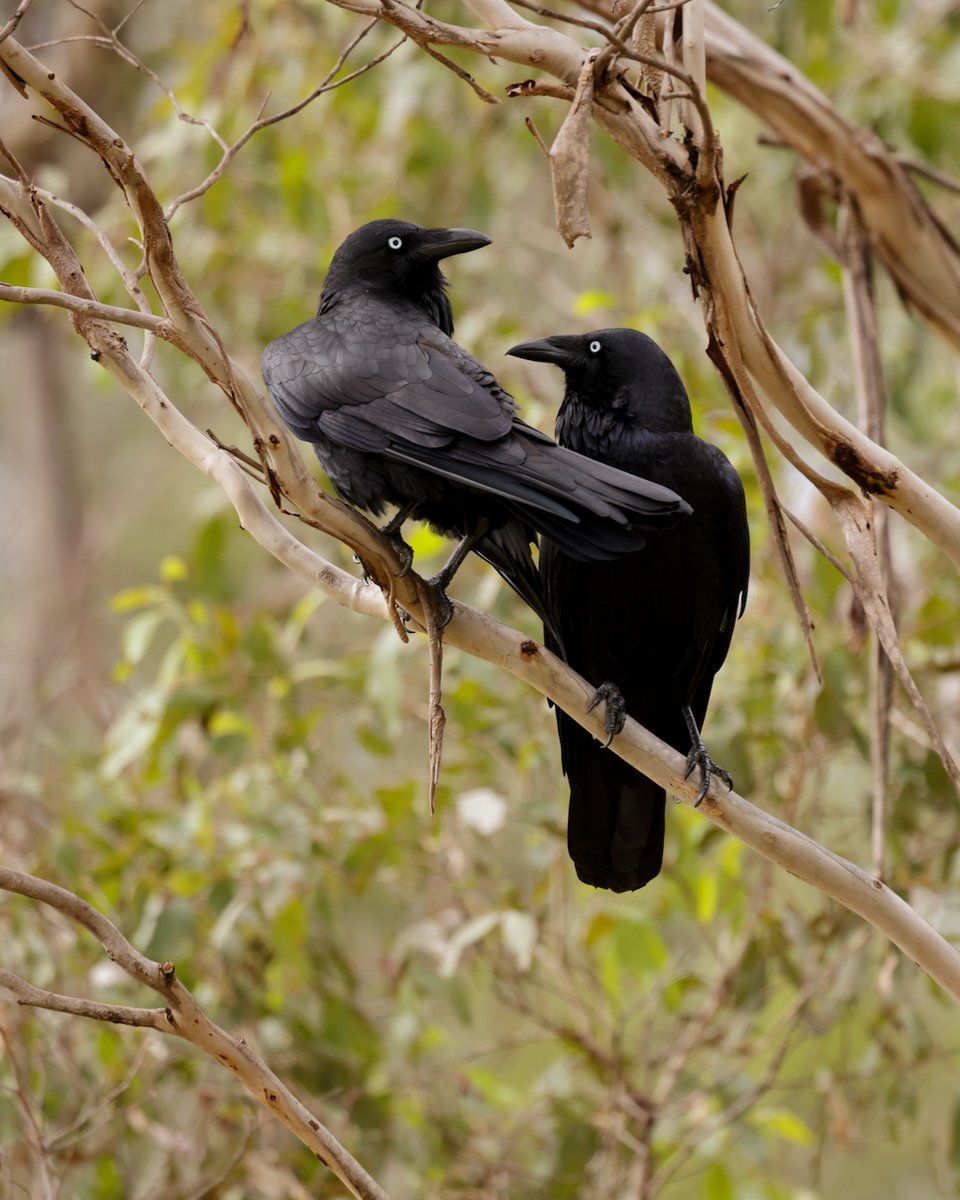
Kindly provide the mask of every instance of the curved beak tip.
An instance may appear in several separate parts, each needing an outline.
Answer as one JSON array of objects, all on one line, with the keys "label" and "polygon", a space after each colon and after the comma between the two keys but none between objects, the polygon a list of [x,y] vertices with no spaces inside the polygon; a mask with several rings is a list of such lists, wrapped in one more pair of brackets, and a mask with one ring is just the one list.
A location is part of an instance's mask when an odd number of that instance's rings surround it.
[{"label": "curved beak tip", "polygon": [[440,259],[482,248],[490,244],[492,239],[479,231],[463,228],[452,228],[448,229],[438,229],[426,231],[427,239],[421,251],[429,257]]},{"label": "curved beak tip", "polygon": [[548,338],[544,338],[518,344],[507,350],[506,355],[534,361],[553,363],[559,365],[566,359],[566,354]]}]

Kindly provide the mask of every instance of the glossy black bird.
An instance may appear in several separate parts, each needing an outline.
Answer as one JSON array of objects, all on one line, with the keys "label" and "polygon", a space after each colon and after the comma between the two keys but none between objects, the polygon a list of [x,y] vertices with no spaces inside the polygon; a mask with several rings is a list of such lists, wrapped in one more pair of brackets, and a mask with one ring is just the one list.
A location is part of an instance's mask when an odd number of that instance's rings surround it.
[{"label": "glossy black bird", "polygon": [[[694,435],[688,397],[678,373],[664,351],[648,336],[631,329],[605,329],[578,336],[557,336],[514,346],[509,355],[559,365],[566,376],[565,394],[555,427],[560,444],[672,488],[687,498],[694,512],[667,534],[650,532],[644,549],[607,562],[587,564],[574,560],[563,547],[545,539],[539,561],[552,620],[545,634],[547,645],[560,652],[559,637],[568,663],[601,689],[596,700],[607,699],[608,732],[618,732],[617,689],[628,714],[688,757],[688,774],[700,767],[702,800],[713,773],[730,782],[728,774],[712,764],[700,735],[714,676],[727,656],[734,625],[746,601],[749,571],[749,540],[744,494],[739,476],[720,449]],[[570,787],[568,847],[581,881],[618,891],[639,889],[658,874],[663,859],[665,791],[617,757],[562,712],[557,712],[562,762]]]},{"label": "glossy black bird", "polygon": [[390,503],[400,510],[383,531],[397,538],[407,517],[426,520],[440,533],[462,539],[456,553],[434,582],[444,588],[470,548],[488,560],[548,624],[530,545],[538,531],[548,535],[576,561],[604,559],[643,544],[643,531],[667,526],[690,509],[674,492],[565,449],[518,418],[516,405],[490,372],[452,340],[453,317],[439,260],[488,245],[488,237],[467,229],[429,229],[397,220],[378,220],[358,228],[337,249],[324,282],[317,316],[270,343],[262,355],[263,377],[283,419],[295,434],[312,444],[333,485],[346,501],[379,516]]}]

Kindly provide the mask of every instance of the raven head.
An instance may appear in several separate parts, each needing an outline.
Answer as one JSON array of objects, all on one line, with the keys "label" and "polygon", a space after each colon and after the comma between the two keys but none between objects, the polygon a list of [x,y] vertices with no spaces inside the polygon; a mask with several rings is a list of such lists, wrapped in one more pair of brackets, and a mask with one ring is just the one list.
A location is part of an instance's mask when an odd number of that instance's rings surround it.
[{"label": "raven head", "polygon": [[345,289],[357,286],[403,296],[424,308],[431,320],[450,336],[453,331],[452,314],[445,290],[446,283],[438,264],[441,259],[483,247],[490,243],[490,238],[473,230],[458,228],[424,228],[413,223],[392,219],[381,219],[363,225],[348,236],[334,254],[321,295],[320,312],[325,311]]},{"label": "raven head", "polygon": [[620,410],[646,428],[663,432],[691,430],[691,417],[689,403],[683,383],[668,356],[650,337],[632,328],[599,329],[582,335],[557,335],[517,345],[507,351],[507,355],[558,365],[566,376],[566,398],[575,398],[591,408]]}]

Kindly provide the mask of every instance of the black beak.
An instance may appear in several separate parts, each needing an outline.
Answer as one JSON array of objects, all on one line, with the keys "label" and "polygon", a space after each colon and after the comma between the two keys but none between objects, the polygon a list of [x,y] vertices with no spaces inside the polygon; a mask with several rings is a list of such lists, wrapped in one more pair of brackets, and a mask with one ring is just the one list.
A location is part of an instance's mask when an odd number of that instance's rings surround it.
[{"label": "black beak", "polygon": [[519,344],[506,351],[507,355],[530,360],[550,363],[563,367],[571,366],[583,358],[581,338],[567,335],[558,335]]},{"label": "black beak", "polygon": [[491,239],[478,231],[461,228],[426,229],[421,232],[417,252],[424,258],[436,260],[479,249],[490,244]]}]

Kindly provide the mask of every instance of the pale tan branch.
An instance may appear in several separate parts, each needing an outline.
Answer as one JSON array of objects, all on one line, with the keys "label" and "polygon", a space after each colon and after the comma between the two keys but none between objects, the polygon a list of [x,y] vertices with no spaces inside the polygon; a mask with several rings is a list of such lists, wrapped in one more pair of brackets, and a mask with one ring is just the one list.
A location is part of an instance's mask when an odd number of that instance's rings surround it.
[{"label": "pale tan branch", "polygon": [[163,1032],[171,1032],[164,1009],[147,1009],[111,1004],[106,1004],[61,994],[38,988],[9,971],[0,968],[0,986],[15,995],[19,1004],[79,1016],[110,1023],[154,1029]]},{"label": "pale tan branch", "polygon": [[59,291],[12,285],[0,282],[0,300],[27,305],[47,305],[121,324],[159,333],[169,325],[164,318],[145,312],[88,300]]},{"label": "pale tan branch", "polygon": [[[886,393],[874,296],[871,256],[858,215],[856,203],[851,200],[843,208],[839,230],[843,252],[843,291],[851,342],[855,386],[861,427],[879,444],[885,444]],[[870,735],[872,786],[871,840],[874,874],[885,877],[886,837],[889,803],[890,714],[893,702],[893,666],[875,632],[870,647]],[[883,589],[890,615],[891,633],[900,647],[896,625],[888,510],[874,501],[872,507],[874,542],[877,556],[878,582]]]}]

